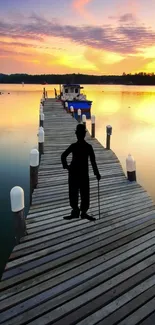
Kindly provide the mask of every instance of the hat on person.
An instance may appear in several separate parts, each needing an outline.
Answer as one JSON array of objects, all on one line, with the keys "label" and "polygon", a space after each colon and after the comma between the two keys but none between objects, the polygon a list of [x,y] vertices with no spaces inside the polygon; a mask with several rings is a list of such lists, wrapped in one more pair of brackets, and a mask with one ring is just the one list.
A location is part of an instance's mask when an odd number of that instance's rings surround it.
[{"label": "hat on person", "polygon": [[81,132],[82,133],[87,132],[86,128],[84,124],[78,124],[76,128],[76,132]]}]

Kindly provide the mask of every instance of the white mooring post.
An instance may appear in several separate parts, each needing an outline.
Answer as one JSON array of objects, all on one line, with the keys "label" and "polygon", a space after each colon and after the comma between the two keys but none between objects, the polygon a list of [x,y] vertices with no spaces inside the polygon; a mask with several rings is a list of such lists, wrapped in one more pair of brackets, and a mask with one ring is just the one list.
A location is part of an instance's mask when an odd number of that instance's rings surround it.
[{"label": "white mooring post", "polygon": [[72,106],[70,106],[70,111],[73,118],[74,116],[74,107]]},{"label": "white mooring post", "polygon": [[26,235],[27,235],[25,218],[24,209],[25,205],[24,204],[24,192],[22,188],[18,186],[16,186],[11,189],[10,193],[11,209],[13,213],[14,217],[14,223],[15,233],[16,243],[17,245],[20,241],[20,239]]},{"label": "white mooring post", "polygon": [[43,127],[44,127],[44,113],[40,113],[40,126]]},{"label": "white mooring post", "polygon": [[84,113],[82,116],[82,122],[86,129],[86,115]]},{"label": "white mooring post", "polygon": [[44,105],[40,104],[40,114],[43,113],[43,106]]},{"label": "white mooring post", "polygon": [[38,138],[38,144],[39,158],[39,164],[40,162],[42,153],[43,155],[44,153],[44,131],[43,127],[39,127]]},{"label": "white mooring post", "polygon": [[95,138],[95,117],[96,116],[92,115],[91,120],[91,137],[94,138]]},{"label": "white mooring post", "polygon": [[68,102],[65,102],[65,108],[68,113]]},{"label": "white mooring post", "polygon": [[41,103],[44,108],[45,99],[43,97]]},{"label": "white mooring post", "polygon": [[107,136],[106,141],[106,149],[110,150],[110,140],[112,133],[112,126],[108,125],[106,127],[106,132]]},{"label": "white mooring post", "polygon": [[78,109],[77,114],[78,112],[78,121],[80,124],[81,120],[81,109]]},{"label": "white mooring post", "polygon": [[134,159],[131,155],[130,153],[126,159],[126,165],[127,173],[127,177],[130,182],[135,181],[136,181],[136,163]]},{"label": "white mooring post", "polygon": [[38,182],[38,175],[39,159],[39,151],[36,149],[32,149],[30,153],[30,206],[32,202],[32,195],[34,190],[37,186]]}]

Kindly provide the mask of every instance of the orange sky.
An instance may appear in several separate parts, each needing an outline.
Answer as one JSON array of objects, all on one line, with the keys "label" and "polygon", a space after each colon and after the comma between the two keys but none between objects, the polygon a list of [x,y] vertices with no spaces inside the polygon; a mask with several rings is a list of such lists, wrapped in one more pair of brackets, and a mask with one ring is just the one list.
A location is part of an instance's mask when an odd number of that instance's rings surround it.
[{"label": "orange sky", "polygon": [[154,72],[155,64],[155,46],[153,46],[155,38],[155,25],[154,20],[155,0],[149,0],[130,0],[61,0],[57,1],[53,0],[46,0],[42,1],[32,0],[7,0],[9,1],[1,0],[0,45],[0,73],[29,73],[33,74],[46,73],[69,73],[108,74],[120,74],[130,72],[132,73],[140,71],[149,72]]}]

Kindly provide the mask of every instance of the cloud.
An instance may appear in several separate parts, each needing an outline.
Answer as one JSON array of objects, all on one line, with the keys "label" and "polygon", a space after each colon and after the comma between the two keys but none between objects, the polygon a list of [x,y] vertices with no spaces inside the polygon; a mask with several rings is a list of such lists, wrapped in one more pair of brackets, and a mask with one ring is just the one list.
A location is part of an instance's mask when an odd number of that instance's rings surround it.
[{"label": "cloud", "polygon": [[89,21],[94,23],[95,21],[95,20],[94,16],[90,13],[89,14],[87,7],[86,9],[86,5],[90,3],[93,0],[74,0],[72,5],[73,5],[74,10],[76,11],[83,17]]},{"label": "cloud", "polygon": [[65,49],[61,47],[55,47],[43,45],[38,44],[40,45],[30,43],[20,42],[5,41],[1,41],[0,39],[0,46],[4,46],[5,47],[10,48],[14,47],[15,52],[16,51],[15,47],[18,48],[16,47],[20,48],[21,47],[31,49],[36,49],[53,50],[61,50],[65,51]]},{"label": "cloud", "polygon": [[[15,39],[18,38],[28,39],[33,40],[41,41],[45,40],[40,36],[40,34],[35,32],[35,24],[33,29],[31,24],[27,23],[28,24],[16,23],[7,23],[1,20],[0,23],[0,36],[3,37],[11,37]],[[27,26],[26,30],[24,30],[24,25],[25,27]],[[22,33],[23,30],[23,35]]]},{"label": "cloud", "polygon": [[20,56],[24,57],[22,56],[29,57],[33,55],[29,53],[26,53],[18,51],[11,49],[13,50],[9,49],[11,50],[3,49],[5,48],[1,47],[1,43],[0,46],[0,57],[4,57],[8,56],[8,57],[12,56],[10,57],[15,56]]},{"label": "cloud", "polygon": [[102,52],[98,50],[91,50],[91,52],[88,48],[84,53],[85,58],[90,62],[95,65],[96,69],[99,74],[121,74],[125,71],[127,73],[139,71],[144,71],[146,66],[152,62],[152,59],[147,59],[140,56],[130,56],[122,57],[118,55],[119,56],[112,56],[111,53],[106,52]]},{"label": "cloud", "polygon": [[131,21],[135,22],[136,21],[135,16],[131,13],[127,13],[125,14],[120,16],[119,21],[119,22],[123,23],[121,22],[125,23],[124,22],[126,23],[127,22],[133,22]]},{"label": "cloud", "polygon": [[126,23],[131,22],[136,23],[137,21],[136,17],[131,13],[126,13],[122,15],[116,15],[107,17],[110,19],[115,20],[116,20],[121,23]]},{"label": "cloud", "polygon": [[49,21],[43,18],[41,20],[31,17],[27,23],[15,23],[11,24],[0,21],[0,34],[3,38],[8,37],[12,39],[16,39],[35,40],[40,41],[40,45],[37,45],[44,48],[43,40],[47,37],[57,37],[63,39],[65,45],[65,38],[77,44],[84,46],[102,50],[124,54],[128,54],[139,53],[141,48],[142,49],[146,47],[151,47],[155,39],[155,33],[152,29],[145,26],[136,22],[131,24],[128,20],[132,18],[131,14],[127,14],[127,16],[120,17],[122,21],[127,17],[127,22],[122,25],[119,21],[115,28],[113,25],[93,26],[84,26],[62,25],[54,21]]}]

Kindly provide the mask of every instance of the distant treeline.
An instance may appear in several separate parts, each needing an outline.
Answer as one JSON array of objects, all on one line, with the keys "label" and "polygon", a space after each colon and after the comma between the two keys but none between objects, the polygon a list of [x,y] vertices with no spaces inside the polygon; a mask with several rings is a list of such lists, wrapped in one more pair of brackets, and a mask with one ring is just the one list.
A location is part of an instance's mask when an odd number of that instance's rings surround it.
[{"label": "distant treeline", "polygon": [[123,75],[105,75],[101,76],[81,74],[65,74],[61,75],[59,74],[39,75],[17,74],[5,75],[7,74],[0,74],[0,83],[4,84],[8,83],[9,84],[19,84],[23,82],[26,84],[62,84],[67,83],[90,84],[110,84],[143,85],[155,85],[155,77],[154,73],[148,74],[141,72],[142,73],[132,74],[127,74],[123,73]]}]

